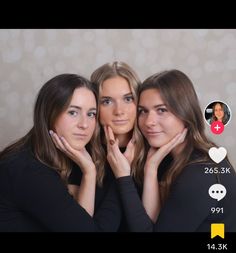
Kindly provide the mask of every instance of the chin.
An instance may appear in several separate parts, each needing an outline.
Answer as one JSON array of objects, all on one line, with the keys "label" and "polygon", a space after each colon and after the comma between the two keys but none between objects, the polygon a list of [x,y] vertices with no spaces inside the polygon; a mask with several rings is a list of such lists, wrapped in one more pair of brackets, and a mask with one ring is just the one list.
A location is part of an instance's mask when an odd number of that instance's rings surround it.
[{"label": "chin", "polygon": [[149,145],[154,148],[159,148],[168,143],[168,141],[153,140],[148,140]]},{"label": "chin", "polygon": [[131,130],[132,132],[132,127],[131,129],[129,128],[120,128],[114,127],[116,128],[112,128],[114,134],[117,135],[126,134],[130,132]]},{"label": "chin", "polygon": [[84,148],[86,144],[84,143],[75,143],[71,145],[72,148],[76,150],[80,150]]}]

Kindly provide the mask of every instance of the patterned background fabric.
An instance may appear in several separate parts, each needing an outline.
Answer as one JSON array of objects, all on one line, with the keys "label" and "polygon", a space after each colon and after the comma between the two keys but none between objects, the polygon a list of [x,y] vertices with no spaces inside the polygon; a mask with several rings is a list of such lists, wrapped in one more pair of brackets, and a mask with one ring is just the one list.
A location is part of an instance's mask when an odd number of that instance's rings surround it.
[{"label": "patterned background fabric", "polygon": [[124,61],[134,68],[142,80],[154,73],[167,69],[178,69],[186,73],[193,82],[198,95],[203,113],[206,106],[214,100],[221,100],[228,104],[231,110],[231,118],[222,135],[213,135],[206,122],[207,133],[218,145],[226,148],[230,159],[236,168],[236,159],[235,155],[236,145],[235,135],[236,123],[234,117],[236,109],[236,29],[230,29],[140,29],[12,29],[0,29],[0,36],[0,150],[14,140],[24,135],[32,125],[32,112],[35,99],[38,91],[44,83],[57,74],[66,73],[77,73],[89,78],[91,73],[98,67],[104,63],[116,60]]}]

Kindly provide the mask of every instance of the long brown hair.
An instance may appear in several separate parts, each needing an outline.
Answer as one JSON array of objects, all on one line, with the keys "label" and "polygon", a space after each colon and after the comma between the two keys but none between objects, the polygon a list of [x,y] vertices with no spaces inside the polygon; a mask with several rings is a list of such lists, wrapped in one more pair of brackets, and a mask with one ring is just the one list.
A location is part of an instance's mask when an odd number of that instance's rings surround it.
[{"label": "long brown hair", "polygon": [[[0,154],[0,160],[18,151],[27,146],[29,146],[36,158],[44,164],[56,170],[61,176],[66,183],[71,170],[72,162],[66,155],[56,148],[50,136],[49,131],[50,129],[54,130],[54,124],[61,113],[68,107],[74,92],[78,88],[85,87],[93,93],[97,102],[97,91],[90,81],[85,78],[75,74],[61,74],[51,79],[43,85],[38,94],[34,108],[33,127],[26,135],[11,145],[5,148]],[[93,145],[95,141],[94,135],[88,145],[88,146]]]},{"label": "long brown hair", "polygon": [[[90,79],[92,83],[96,86],[100,94],[101,87],[105,80],[118,76],[122,77],[127,80],[129,85],[136,104],[137,106],[137,89],[141,82],[138,76],[134,70],[126,63],[122,62],[115,61],[115,62],[105,64],[100,67],[93,72]],[[134,159],[131,165],[131,173],[139,184],[142,180],[143,169],[142,171],[142,163],[144,154],[143,145],[143,138],[137,126],[137,120],[135,123],[133,131],[134,137],[136,141],[136,147]],[[98,180],[102,186],[102,184],[105,173],[104,167],[106,160],[106,153],[102,145],[104,138],[104,131],[100,126],[100,131],[97,131],[97,136],[99,140],[99,146],[94,146],[94,151],[96,154],[96,164],[98,168]]]},{"label": "long brown hair", "polygon": [[[182,72],[178,70],[171,70],[165,71],[153,75],[144,81],[139,88],[139,97],[144,90],[151,89],[158,89],[161,97],[170,112],[171,112],[183,122],[188,131],[185,140],[185,145],[183,149],[177,157],[174,157],[170,167],[164,175],[162,180],[160,183],[161,196],[162,202],[167,198],[170,188],[172,184],[183,169],[187,165],[194,162],[204,162],[209,161],[208,152],[209,148],[216,145],[207,138],[204,131],[205,129],[204,121],[198,99],[191,80]],[[193,151],[196,151],[201,155],[194,160],[191,157]],[[147,154],[149,147],[146,141],[146,148],[145,153]]]},{"label": "long brown hair", "polygon": [[223,110],[224,114],[222,121],[223,124],[225,125],[228,121],[228,113],[226,105],[222,102],[218,101],[219,102],[215,102],[212,107],[213,112],[212,115],[211,123],[218,120],[215,114],[215,108],[217,104],[219,104]]}]

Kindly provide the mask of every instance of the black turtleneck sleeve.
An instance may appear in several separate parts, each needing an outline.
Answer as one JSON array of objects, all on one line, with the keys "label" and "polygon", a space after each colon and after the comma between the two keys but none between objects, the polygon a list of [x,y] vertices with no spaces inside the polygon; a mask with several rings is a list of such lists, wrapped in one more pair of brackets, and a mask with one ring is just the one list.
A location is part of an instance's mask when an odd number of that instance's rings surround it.
[{"label": "black turtleneck sleeve", "polygon": [[[218,174],[218,176],[215,174],[205,173],[205,168],[213,165],[210,163],[196,163],[185,167],[183,171],[172,185],[169,195],[164,205],[161,209],[157,222],[154,225],[146,212],[139,197],[133,181],[130,176],[118,178],[117,182],[126,217],[129,225],[130,231],[141,232],[149,231],[160,232],[210,232],[211,223],[225,223],[225,230],[229,232],[236,232],[236,175],[233,167],[230,168],[230,173]],[[219,201],[210,197],[208,193],[210,186],[218,183],[224,185],[227,191],[225,198]],[[223,209],[223,213],[219,214],[211,213],[211,207],[219,207]],[[230,165],[226,160],[217,165],[220,169],[221,167],[228,168]]]}]

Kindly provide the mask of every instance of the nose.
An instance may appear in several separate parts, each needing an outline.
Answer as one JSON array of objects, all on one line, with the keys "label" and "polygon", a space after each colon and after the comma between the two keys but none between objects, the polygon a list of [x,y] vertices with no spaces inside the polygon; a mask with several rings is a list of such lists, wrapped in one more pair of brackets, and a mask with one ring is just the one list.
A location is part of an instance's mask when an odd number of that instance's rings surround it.
[{"label": "nose", "polygon": [[118,102],[115,103],[114,108],[114,114],[117,116],[124,114],[124,109],[125,109],[123,104],[122,103],[118,101]]},{"label": "nose", "polygon": [[87,115],[81,115],[81,116],[78,120],[77,126],[82,129],[84,129],[88,128],[88,120]]},{"label": "nose", "polygon": [[157,123],[157,114],[156,116],[155,112],[150,111],[147,115],[145,122],[145,125],[148,127],[155,126]]}]

